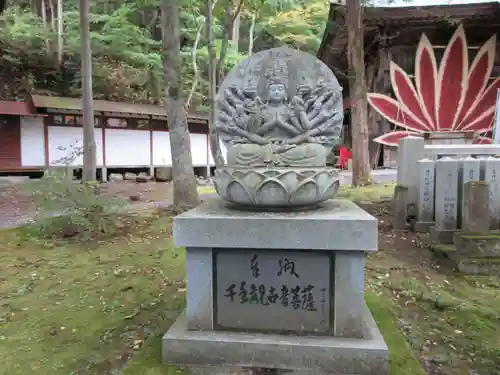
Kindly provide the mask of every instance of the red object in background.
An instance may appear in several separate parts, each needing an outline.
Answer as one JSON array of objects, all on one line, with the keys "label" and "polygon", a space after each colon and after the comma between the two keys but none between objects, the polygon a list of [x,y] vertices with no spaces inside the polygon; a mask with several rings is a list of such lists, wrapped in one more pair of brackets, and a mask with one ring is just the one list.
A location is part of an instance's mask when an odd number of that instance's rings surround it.
[{"label": "red object in background", "polygon": [[352,155],[348,148],[344,147],[340,147],[339,152],[339,162],[341,169],[346,169],[348,160],[351,159]]},{"label": "red object in background", "polygon": [[398,146],[400,140],[410,135],[421,135],[425,133],[445,132],[449,131],[466,132],[472,131],[482,135],[475,139],[473,143],[492,143],[492,139],[483,136],[492,130],[494,119],[497,91],[500,87],[500,77],[490,80],[495,62],[496,38],[495,34],[478,50],[471,65],[468,60],[468,46],[463,25],[459,25],[448,44],[440,61],[436,58],[435,50],[426,36],[422,34],[415,57],[415,73],[413,79],[394,62],[390,62],[390,77],[395,98],[376,93],[368,93],[368,102],[380,115],[401,129],[383,135],[374,139],[375,142],[390,146]]}]

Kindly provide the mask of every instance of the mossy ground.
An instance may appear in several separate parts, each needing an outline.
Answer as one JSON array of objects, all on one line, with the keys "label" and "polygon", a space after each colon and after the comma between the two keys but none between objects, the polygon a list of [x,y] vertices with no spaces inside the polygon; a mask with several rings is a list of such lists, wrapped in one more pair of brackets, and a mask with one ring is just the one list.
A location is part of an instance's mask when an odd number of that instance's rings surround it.
[{"label": "mossy ground", "polygon": [[[184,307],[184,250],[173,248],[171,238],[171,219],[167,217],[147,217],[128,235],[119,238],[96,241],[85,245],[66,241],[40,241],[26,235],[22,229],[0,231],[0,260],[2,267],[0,290],[0,374],[12,375],[23,374],[101,374],[147,375],[184,374],[188,372],[161,364],[160,355],[161,337]],[[394,236],[388,226],[385,205],[372,205],[370,209],[380,220],[380,251],[367,257],[366,300],[390,348],[391,375],[424,375],[424,369],[435,374],[460,375],[472,370],[481,375],[500,374],[500,299],[498,278],[467,277],[454,274],[432,263],[425,250],[418,246],[420,239],[411,233]],[[343,189],[341,195],[360,202],[389,197],[393,194],[389,185],[354,189]]]}]

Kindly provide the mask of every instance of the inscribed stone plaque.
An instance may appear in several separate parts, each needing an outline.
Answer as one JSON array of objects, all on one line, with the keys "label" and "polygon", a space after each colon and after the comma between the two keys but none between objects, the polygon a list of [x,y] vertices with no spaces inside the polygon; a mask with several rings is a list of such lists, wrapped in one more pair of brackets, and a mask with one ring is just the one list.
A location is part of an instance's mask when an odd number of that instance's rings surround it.
[{"label": "inscribed stone plaque", "polygon": [[459,181],[461,181],[459,185],[459,201],[462,203],[458,206],[460,210],[458,215],[459,223],[459,228],[462,228],[462,218],[464,210],[464,206],[465,202],[463,196],[464,198],[464,186],[467,182],[472,181],[480,181],[480,160],[470,156],[462,159],[462,165],[460,170],[460,174]]},{"label": "inscribed stone plaque", "polygon": [[458,207],[458,182],[459,160],[446,157],[444,157],[436,161],[436,169],[435,182],[436,186],[435,207],[435,225],[438,230],[452,230],[457,229]]},{"label": "inscribed stone plaque", "polygon": [[428,159],[423,159],[418,161],[419,169],[419,195],[417,213],[419,222],[432,222],[434,219],[434,194],[435,180],[434,182],[435,174],[435,161]]},{"label": "inscribed stone plaque", "polygon": [[287,251],[275,250],[258,250],[254,251],[218,249],[215,253],[216,286],[215,295],[216,326],[231,329],[269,331],[326,332],[332,329],[330,316],[331,306],[331,259],[329,254],[321,252]]},{"label": "inscribed stone plaque", "polygon": [[490,217],[490,229],[496,230],[500,228],[500,222],[499,218],[500,212],[500,159],[490,157],[481,161],[484,163],[484,180],[489,183],[489,193],[490,199],[489,203]]}]

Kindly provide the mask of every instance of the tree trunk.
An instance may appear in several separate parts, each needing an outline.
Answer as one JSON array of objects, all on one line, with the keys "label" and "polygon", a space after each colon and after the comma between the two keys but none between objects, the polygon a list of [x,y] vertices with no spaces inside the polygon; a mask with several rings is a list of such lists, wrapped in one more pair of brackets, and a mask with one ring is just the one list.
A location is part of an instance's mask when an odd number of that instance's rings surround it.
[{"label": "tree trunk", "polygon": [[58,64],[61,65],[63,61],[64,46],[63,43],[63,0],[57,0],[57,14],[58,20],[57,18],[58,24],[57,36],[58,42]]},{"label": "tree trunk", "polygon": [[222,37],[221,47],[220,51],[219,58],[216,64],[216,80],[217,78],[216,86],[219,86],[222,82],[224,78],[224,70],[225,60],[229,44],[229,37],[232,30],[232,24],[231,5],[232,4],[228,3],[225,8],[225,12],[224,25]]},{"label": "tree trunk", "polygon": [[90,44],[89,15],[89,0],[80,0],[80,19],[81,41],[82,84],[83,106],[83,141],[84,145],[83,162],[83,167],[82,180],[85,182],[96,180],[96,147],[94,129],[93,102],[92,83],[91,49]]},{"label": "tree trunk", "polygon": [[207,45],[209,57],[208,61],[209,67],[209,104],[210,108],[209,125],[209,137],[211,152],[217,169],[220,168],[224,165],[224,160],[222,157],[218,136],[215,130],[215,109],[216,87],[217,82],[216,61],[217,59],[215,49],[213,45],[213,8],[216,0],[210,0],[207,9],[206,30],[207,28]]},{"label": "tree trunk", "polygon": [[194,207],[200,203],[192,161],[190,138],[186,112],[182,95],[181,59],[180,48],[180,31],[179,12],[177,0],[162,0],[162,35],[164,58],[163,63],[164,67],[165,85],[164,95],[166,107],[172,158],[173,192],[173,204],[178,208]]},{"label": "tree trunk", "polygon": [[235,19],[240,13],[244,2],[244,0],[240,0],[238,5],[233,16],[231,12],[231,2],[228,2],[225,8],[224,26],[222,38],[221,48],[219,58],[216,65],[216,71],[217,87],[221,84],[224,78],[224,74],[225,60],[227,55],[229,44],[229,38],[232,31]]},{"label": "tree trunk", "polygon": [[56,27],[55,18],[56,20],[55,13],[55,12],[53,4],[53,0],[48,0],[50,12],[50,17],[51,27],[55,34],[57,32]]},{"label": "tree trunk", "polygon": [[[44,27],[47,27],[47,15],[46,4],[45,0],[41,0],[41,12],[42,20]],[[50,40],[47,38],[45,41],[47,53],[48,55],[50,52]]]},{"label": "tree trunk", "polygon": [[346,0],[347,10],[348,46],[349,76],[351,107],[352,154],[352,182],[354,186],[364,185],[370,182],[369,137],[367,122],[367,104],[363,39],[363,8],[360,0]]},{"label": "tree trunk", "polygon": [[248,56],[251,56],[253,53],[254,35],[255,31],[256,15],[254,11],[252,14],[251,24],[249,29]]},{"label": "tree trunk", "polygon": [[237,10],[238,13],[235,14],[234,21],[232,27],[232,46],[238,53],[239,49],[239,44],[240,32],[241,14],[241,10],[239,11]]}]

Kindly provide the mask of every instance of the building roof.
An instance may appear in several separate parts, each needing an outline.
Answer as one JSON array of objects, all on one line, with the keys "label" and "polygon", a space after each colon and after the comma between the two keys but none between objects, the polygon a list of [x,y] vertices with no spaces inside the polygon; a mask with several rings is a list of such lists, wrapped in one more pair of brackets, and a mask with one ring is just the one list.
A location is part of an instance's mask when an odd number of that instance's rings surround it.
[{"label": "building roof", "polygon": [[[93,100],[93,108],[95,112],[134,115],[156,116],[166,118],[165,108],[159,105],[143,104],[127,103],[98,100]],[[79,98],[68,98],[51,96],[31,95],[29,99],[36,112],[41,113],[51,110],[75,111],[76,112],[82,111],[82,100]],[[190,113],[188,116],[190,120],[208,121],[208,119],[206,115],[202,113]]]},{"label": "building roof", "polygon": [[392,24],[390,25],[402,24],[407,25],[416,23],[420,25],[427,23],[434,23],[444,21],[455,23],[459,22],[484,19],[490,19],[499,15],[500,3],[496,2],[488,2],[486,3],[478,3],[420,6],[392,7],[369,7],[365,8],[365,25],[372,26],[379,26],[382,24]]},{"label": "building roof", "polygon": [[32,116],[34,115],[29,109],[25,102],[15,101],[0,101],[0,115],[4,115],[27,116]]},{"label": "building roof", "polygon": [[[392,36],[405,37],[416,45],[423,30],[429,30],[438,25],[455,29],[457,23],[461,22],[466,27],[487,28],[495,33],[500,29],[500,3],[496,2],[447,5],[396,7],[366,7],[364,11],[364,23],[365,55],[369,57],[371,49],[375,47],[377,40],[377,35],[384,31],[389,31]],[[317,56],[337,73],[347,71],[347,29],[345,15],[345,6],[338,4],[331,4],[326,29]]]}]

